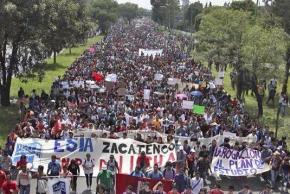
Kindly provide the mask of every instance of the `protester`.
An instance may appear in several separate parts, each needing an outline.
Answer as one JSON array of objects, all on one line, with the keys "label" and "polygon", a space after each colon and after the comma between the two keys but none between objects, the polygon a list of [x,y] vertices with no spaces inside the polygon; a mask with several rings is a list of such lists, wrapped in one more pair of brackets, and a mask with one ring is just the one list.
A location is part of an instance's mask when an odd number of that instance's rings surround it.
[{"label": "protester", "polygon": [[40,165],[39,167],[38,165],[38,170],[36,174],[32,176],[34,177],[32,178],[36,178],[37,182],[36,183],[36,194],[46,194],[48,188],[47,187],[47,182],[48,180],[45,174],[44,173],[44,166]]},{"label": "protester", "polygon": [[52,177],[59,176],[61,171],[61,167],[60,163],[56,160],[56,155],[52,155],[51,158],[51,160],[48,165],[47,171],[47,175]]},{"label": "protester", "polygon": [[152,172],[148,173],[148,176],[146,177],[153,179],[157,179],[158,180],[163,179],[163,177],[162,173],[159,169],[158,164],[154,164],[154,168]]},{"label": "protester", "polygon": [[114,177],[112,174],[108,169],[107,171],[107,167],[103,167],[102,172],[101,170],[97,176],[97,185],[99,185],[99,184],[103,186],[105,190],[105,191],[109,192],[109,193],[113,191],[114,179],[113,181]]},{"label": "protester", "polygon": [[32,176],[32,174],[28,171],[26,166],[22,165],[20,170],[18,174],[17,178],[16,180],[18,184],[19,182],[18,188],[19,186],[19,193],[22,194],[30,194],[30,187]]},{"label": "protester", "polygon": [[82,166],[84,170],[84,172],[86,179],[87,189],[91,190],[92,182],[93,172],[95,164],[95,163],[94,159],[92,159],[90,154],[88,153],[87,152],[86,157],[83,161]]},{"label": "protester", "polygon": [[80,169],[78,163],[77,164],[76,160],[72,159],[70,162],[69,167],[68,165],[68,169],[72,174],[73,175],[71,183],[72,191],[76,192],[77,186],[77,181],[78,177],[80,174]]}]

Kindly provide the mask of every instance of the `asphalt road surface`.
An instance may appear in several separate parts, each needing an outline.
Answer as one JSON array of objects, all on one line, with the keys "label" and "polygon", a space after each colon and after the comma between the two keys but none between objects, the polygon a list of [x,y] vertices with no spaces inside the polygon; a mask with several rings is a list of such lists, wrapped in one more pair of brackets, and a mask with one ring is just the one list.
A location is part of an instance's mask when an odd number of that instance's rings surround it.
[{"label": "asphalt road surface", "polygon": [[[235,187],[235,191],[241,191],[244,185],[249,185],[252,190],[254,194],[259,194],[263,189],[266,184],[266,183],[260,176],[256,176],[254,177],[231,177],[229,178],[225,177],[214,179],[216,178],[210,177],[207,182],[209,186],[207,186],[208,190],[209,190],[210,186],[215,183],[216,182],[221,185],[222,189],[222,190],[227,191],[227,188],[231,185]],[[96,189],[95,191],[96,185],[96,178],[93,178],[93,180],[92,191],[87,190],[86,186],[85,177],[80,177],[78,178],[77,189],[77,194],[96,194]],[[31,186],[31,194],[35,194],[36,182],[37,181],[33,180]],[[290,192],[282,192],[281,187],[278,188],[272,193],[277,194],[286,194]],[[72,191],[71,194],[75,194]]]}]

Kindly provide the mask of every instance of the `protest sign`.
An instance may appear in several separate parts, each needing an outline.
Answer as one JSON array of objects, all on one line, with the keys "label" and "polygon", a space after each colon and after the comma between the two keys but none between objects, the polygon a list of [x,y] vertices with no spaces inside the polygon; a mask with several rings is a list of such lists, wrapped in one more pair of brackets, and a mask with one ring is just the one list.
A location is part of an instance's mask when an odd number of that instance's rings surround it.
[{"label": "protest sign", "polygon": [[[61,161],[64,164],[68,163],[71,159],[75,159],[79,164],[85,157],[86,153],[90,153],[96,164],[96,168],[94,170],[94,176],[99,172],[109,159],[110,155],[114,155],[119,165],[120,173],[124,173],[129,174],[134,170],[137,158],[142,150],[143,150],[150,159],[150,166],[153,166],[157,162],[162,168],[168,160],[174,162],[176,159],[175,144],[148,144],[136,141],[132,139],[110,139],[98,138],[99,139],[80,137],[76,138],[61,140],[48,140],[33,138],[29,138],[25,139],[17,138],[14,151],[12,156],[13,164],[17,162],[22,155],[26,155],[28,162],[32,164],[32,168],[36,170],[39,165],[43,165],[46,171],[47,166],[51,159],[51,155],[55,154]],[[81,176],[83,172],[81,168]]]},{"label": "protest sign", "polygon": [[193,106],[193,113],[198,114],[199,114],[203,115],[205,112],[205,107],[204,106],[194,105]]},{"label": "protest sign", "polygon": [[154,80],[161,81],[162,81],[163,77],[164,77],[163,74],[155,74],[154,76]]},{"label": "protest sign", "polygon": [[170,191],[172,188],[172,181],[166,180],[157,180],[145,178],[143,178],[127,175],[121,174],[117,174],[116,177],[116,194],[123,194],[126,190],[129,185],[133,186],[133,190],[135,193],[139,193],[142,189],[142,185],[145,183],[149,183],[149,186],[151,190],[157,183],[161,181],[163,185],[163,188],[166,193]]},{"label": "protest sign", "polygon": [[143,99],[148,100],[150,99],[150,89],[144,89],[144,94]]},{"label": "protest sign", "polygon": [[249,148],[240,151],[223,147],[217,147],[214,152],[213,157],[213,159],[211,165],[211,169],[212,173],[221,175],[232,176],[247,176],[259,174],[270,170],[271,168],[268,164],[263,162],[261,158],[261,153],[260,151]]},{"label": "protest sign", "polygon": [[48,193],[51,194],[70,194],[70,178],[54,178],[52,179],[48,179],[48,184],[47,182],[48,189]]},{"label": "protest sign", "polygon": [[110,82],[117,82],[117,75],[115,74],[109,74],[105,77],[105,81]]},{"label": "protest sign", "polygon": [[223,84],[223,79],[216,78],[214,81],[214,84],[218,86],[222,86]]},{"label": "protest sign", "polygon": [[194,105],[194,101],[191,101],[183,100],[182,105],[182,109],[187,109],[192,110]]},{"label": "protest sign", "polygon": [[168,78],[167,84],[170,85],[175,85],[182,82],[181,81],[180,79],[172,78]]}]

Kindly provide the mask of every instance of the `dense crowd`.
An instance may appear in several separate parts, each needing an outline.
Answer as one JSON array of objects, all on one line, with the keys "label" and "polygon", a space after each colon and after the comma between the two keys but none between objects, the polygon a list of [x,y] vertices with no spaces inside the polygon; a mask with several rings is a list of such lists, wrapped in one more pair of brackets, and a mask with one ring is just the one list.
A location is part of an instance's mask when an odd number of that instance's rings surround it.
[{"label": "dense crowd", "polygon": [[[264,126],[252,118],[245,112],[243,104],[225,92],[221,84],[216,84],[215,79],[208,68],[187,56],[186,48],[190,43],[190,39],[183,35],[175,35],[160,31],[155,24],[147,20],[136,20],[130,25],[126,25],[121,22],[112,26],[108,35],[100,42],[95,44],[73,63],[62,77],[58,77],[53,84],[50,95],[42,91],[39,95],[34,89],[31,94],[25,94],[22,88],[18,92],[21,120],[8,136],[6,146],[2,149],[0,177],[0,184],[3,193],[7,194],[19,189],[21,194],[28,194],[30,190],[30,182],[32,178],[37,178],[37,193],[46,193],[45,187],[48,176],[56,176],[71,177],[72,190],[76,191],[77,183],[80,167],[84,169],[87,187],[91,190],[93,170],[95,164],[89,153],[80,165],[74,159],[68,165],[62,165],[57,160],[57,156],[53,155],[46,172],[43,172],[44,166],[38,166],[38,172],[30,173],[24,155],[16,165],[12,165],[11,157],[17,138],[67,139],[76,136],[80,129],[104,129],[110,133],[99,135],[104,138],[120,138],[115,134],[122,131],[124,139],[129,130],[153,130],[167,135],[167,140],[158,137],[137,135],[135,140],[147,143],[177,143],[177,161],[173,163],[168,162],[164,168],[160,168],[157,164],[150,166],[148,157],[142,152],[138,158],[136,168],[130,175],[155,179],[166,179],[175,181],[171,193],[196,194],[201,193],[220,194],[224,193],[218,184],[208,191],[204,188],[207,184],[207,180],[210,174],[210,165],[213,153],[217,145],[214,141],[210,146],[202,145],[197,139],[215,136],[229,131],[241,137],[252,136],[256,141],[251,144],[247,142],[230,144],[227,137],[221,146],[241,150],[249,147],[261,151],[264,161],[272,165],[272,170],[263,174],[263,178],[269,183],[261,193],[266,194],[271,193],[271,189],[276,187],[279,180],[287,187],[290,173],[289,154],[287,150],[286,138],[276,139],[268,126]],[[98,175],[97,182],[97,193],[104,193],[113,192],[114,176],[118,171],[118,165],[113,155],[107,163],[107,168],[102,170]],[[206,107],[204,115],[195,114],[192,110],[187,110],[182,107],[182,100],[194,101],[194,104]],[[146,186],[140,193],[152,193],[159,194],[164,193],[162,184],[158,184],[152,191]],[[162,49],[162,54],[148,55],[139,52],[139,48],[150,49]],[[247,184],[239,194],[247,194],[252,193]],[[144,89],[150,90],[150,99],[144,99]],[[177,135],[191,138],[181,142],[176,139]],[[230,186],[228,194],[236,191],[234,187]],[[133,193],[130,185],[125,193]]]}]

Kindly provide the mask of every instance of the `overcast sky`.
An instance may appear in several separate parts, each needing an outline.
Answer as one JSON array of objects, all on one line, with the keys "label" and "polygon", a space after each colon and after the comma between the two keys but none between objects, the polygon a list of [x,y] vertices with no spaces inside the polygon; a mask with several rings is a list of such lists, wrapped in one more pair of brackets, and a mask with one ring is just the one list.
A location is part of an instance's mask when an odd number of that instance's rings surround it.
[{"label": "overcast sky", "polygon": [[[124,3],[129,2],[134,3],[139,5],[139,7],[142,7],[147,9],[151,9],[151,7],[150,0],[117,0],[118,3]],[[224,3],[225,1],[228,2],[232,0],[200,0],[200,2],[204,3],[204,4],[211,1],[213,5],[224,5]],[[199,1],[197,0],[190,0],[191,4],[192,3],[196,1]],[[181,1],[183,0],[179,0]]]}]

